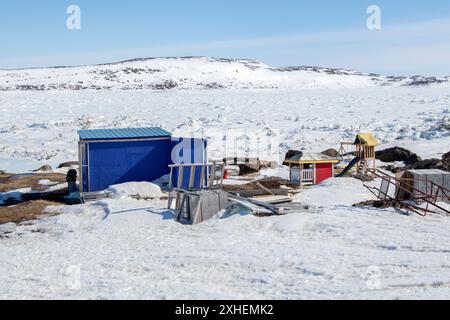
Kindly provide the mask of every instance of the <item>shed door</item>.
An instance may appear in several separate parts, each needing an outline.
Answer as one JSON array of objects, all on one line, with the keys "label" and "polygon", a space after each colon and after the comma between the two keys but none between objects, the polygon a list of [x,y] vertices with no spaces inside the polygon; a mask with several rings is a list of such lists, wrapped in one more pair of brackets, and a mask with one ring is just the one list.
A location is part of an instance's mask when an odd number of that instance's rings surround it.
[{"label": "shed door", "polygon": [[325,180],[332,177],[333,175],[333,164],[329,163],[325,163],[327,164],[316,164],[316,184],[319,184]]}]

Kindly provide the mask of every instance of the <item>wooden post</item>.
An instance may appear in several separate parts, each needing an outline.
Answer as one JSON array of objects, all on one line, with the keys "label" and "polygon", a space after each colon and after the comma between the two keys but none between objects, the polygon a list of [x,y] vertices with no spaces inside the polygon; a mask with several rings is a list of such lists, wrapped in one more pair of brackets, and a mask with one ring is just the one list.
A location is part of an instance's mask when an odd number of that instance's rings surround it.
[{"label": "wooden post", "polygon": [[205,175],[207,170],[205,170],[207,165],[202,165],[202,168],[200,182],[200,188],[203,188],[204,187],[205,179]]},{"label": "wooden post", "polygon": [[223,183],[225,172],[225,164],[222,164],[221,174],[219,187],[222,189],[223,185]]},{"label": "wooden post", "polygon": [[173,167],[170,167],[169,183],[169,190],[172,190],[173,188]]},{"label": "wooden post", "polygon": [[299,178],[300,182],[300,187],[303,188],[303,176],[304,164],[300,164],[299,169],[300,174]]},{"label": "wooden post", "polygon": [[314,162],[313,167],[313,183],[315,186],[317,181],[316,176],[316,165]]},{"label": "wooden post", "polygon": [[214,183],[216,171],[217,170],[216,166],[216,162],[213,162],[212,166],[211,167],[210,179],[208,180],[210,181],[209,186],[210,188],[214,187]]},{"label": "wooden post", "polygon": [[189,183],[189,188],[187,189],[192,190],[194,187],[194,183],[195,179],[194,181],[195,175],[195,166],[191,166]]},{"label": "wooden post", "polygon": [[182,188],[183,184],[183,180],[184,168],[182,163],[179,168],[178,179],[178,183],[177,187],[180,189]]}]

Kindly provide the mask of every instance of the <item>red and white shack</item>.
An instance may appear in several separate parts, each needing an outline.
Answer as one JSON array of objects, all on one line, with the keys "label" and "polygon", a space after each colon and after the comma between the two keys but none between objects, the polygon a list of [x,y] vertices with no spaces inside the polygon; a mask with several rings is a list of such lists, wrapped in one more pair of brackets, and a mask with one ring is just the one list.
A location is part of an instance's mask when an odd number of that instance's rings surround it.
[{"label": "red and white shack", "polygon": [[283,162],[289,166],[290,170],[290,181],[299,185],[304,186],[317,185],[329,178],[334,177],[334,168],[337,163],[339,163],[339,160],[319,153],[303,153],[287,159]]}]

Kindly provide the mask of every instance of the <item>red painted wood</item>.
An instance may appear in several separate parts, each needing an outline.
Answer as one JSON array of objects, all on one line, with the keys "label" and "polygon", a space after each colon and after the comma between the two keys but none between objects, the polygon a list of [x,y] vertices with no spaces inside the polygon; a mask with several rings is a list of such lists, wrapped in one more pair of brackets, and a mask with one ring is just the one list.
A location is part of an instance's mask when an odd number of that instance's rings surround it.
[{"label": "red painted wood", "polygon": [[331,163],[326,163],[324,164],[316,164],[316,184],[319,184],[325,180],[332,177],[333,175],[333,164]]}]

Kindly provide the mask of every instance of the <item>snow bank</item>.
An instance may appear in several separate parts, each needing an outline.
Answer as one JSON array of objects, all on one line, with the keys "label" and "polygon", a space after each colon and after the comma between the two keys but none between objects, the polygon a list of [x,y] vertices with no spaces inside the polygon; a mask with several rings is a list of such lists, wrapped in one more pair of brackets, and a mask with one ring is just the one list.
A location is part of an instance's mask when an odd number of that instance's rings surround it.
[{"label": "snow bank", "polygon": [[170,180],[170,175],[168,174],[169,175],[165,175],[154,181],[153,180],[153,184],[155,184],[161,187],[167,186],[169,184]]},{"label": "snow bank", "polygon": [[159,199],[165,197],[164,193],[162,193],[161,188],[157,185],[153,183],[145,182],[133,182],[129,183],[126,183],[112,186],[106,191],[111,194],[115,197],[122,198],[135,197],[147,199]]},{"label": "snow bank", "polygon": [[38,183],[43,186],[53,186],[58,184],[57,182],[53,182],[47,179],[43,179],[45,180],[39,180]]},{"label": "snow bank", "polygon": [[311,225],[311,221],[310,214],[302,213],[298,213],[296,214],[292,214],[284,216],[278,217],[270,227],[270,229],[278,232],[285,233],[304,233]]},{"label": "snow bank", "polygon": [[295,202],[307,203],[311,205],[324,207],[331,206],[352,206],[353,204],[375,198],[368,189],[364,187],[364,183],[362,181],[352,178],[332,178],[325,181],[321,184],[304,190],[293,198]]},{"label": "snow bank", "polygon": [[0,224],[0,236],[5,235],[3,234],[11,233],[15,231],[17,226],[16,225],[15,223],[8,223],[4,224]]}]

